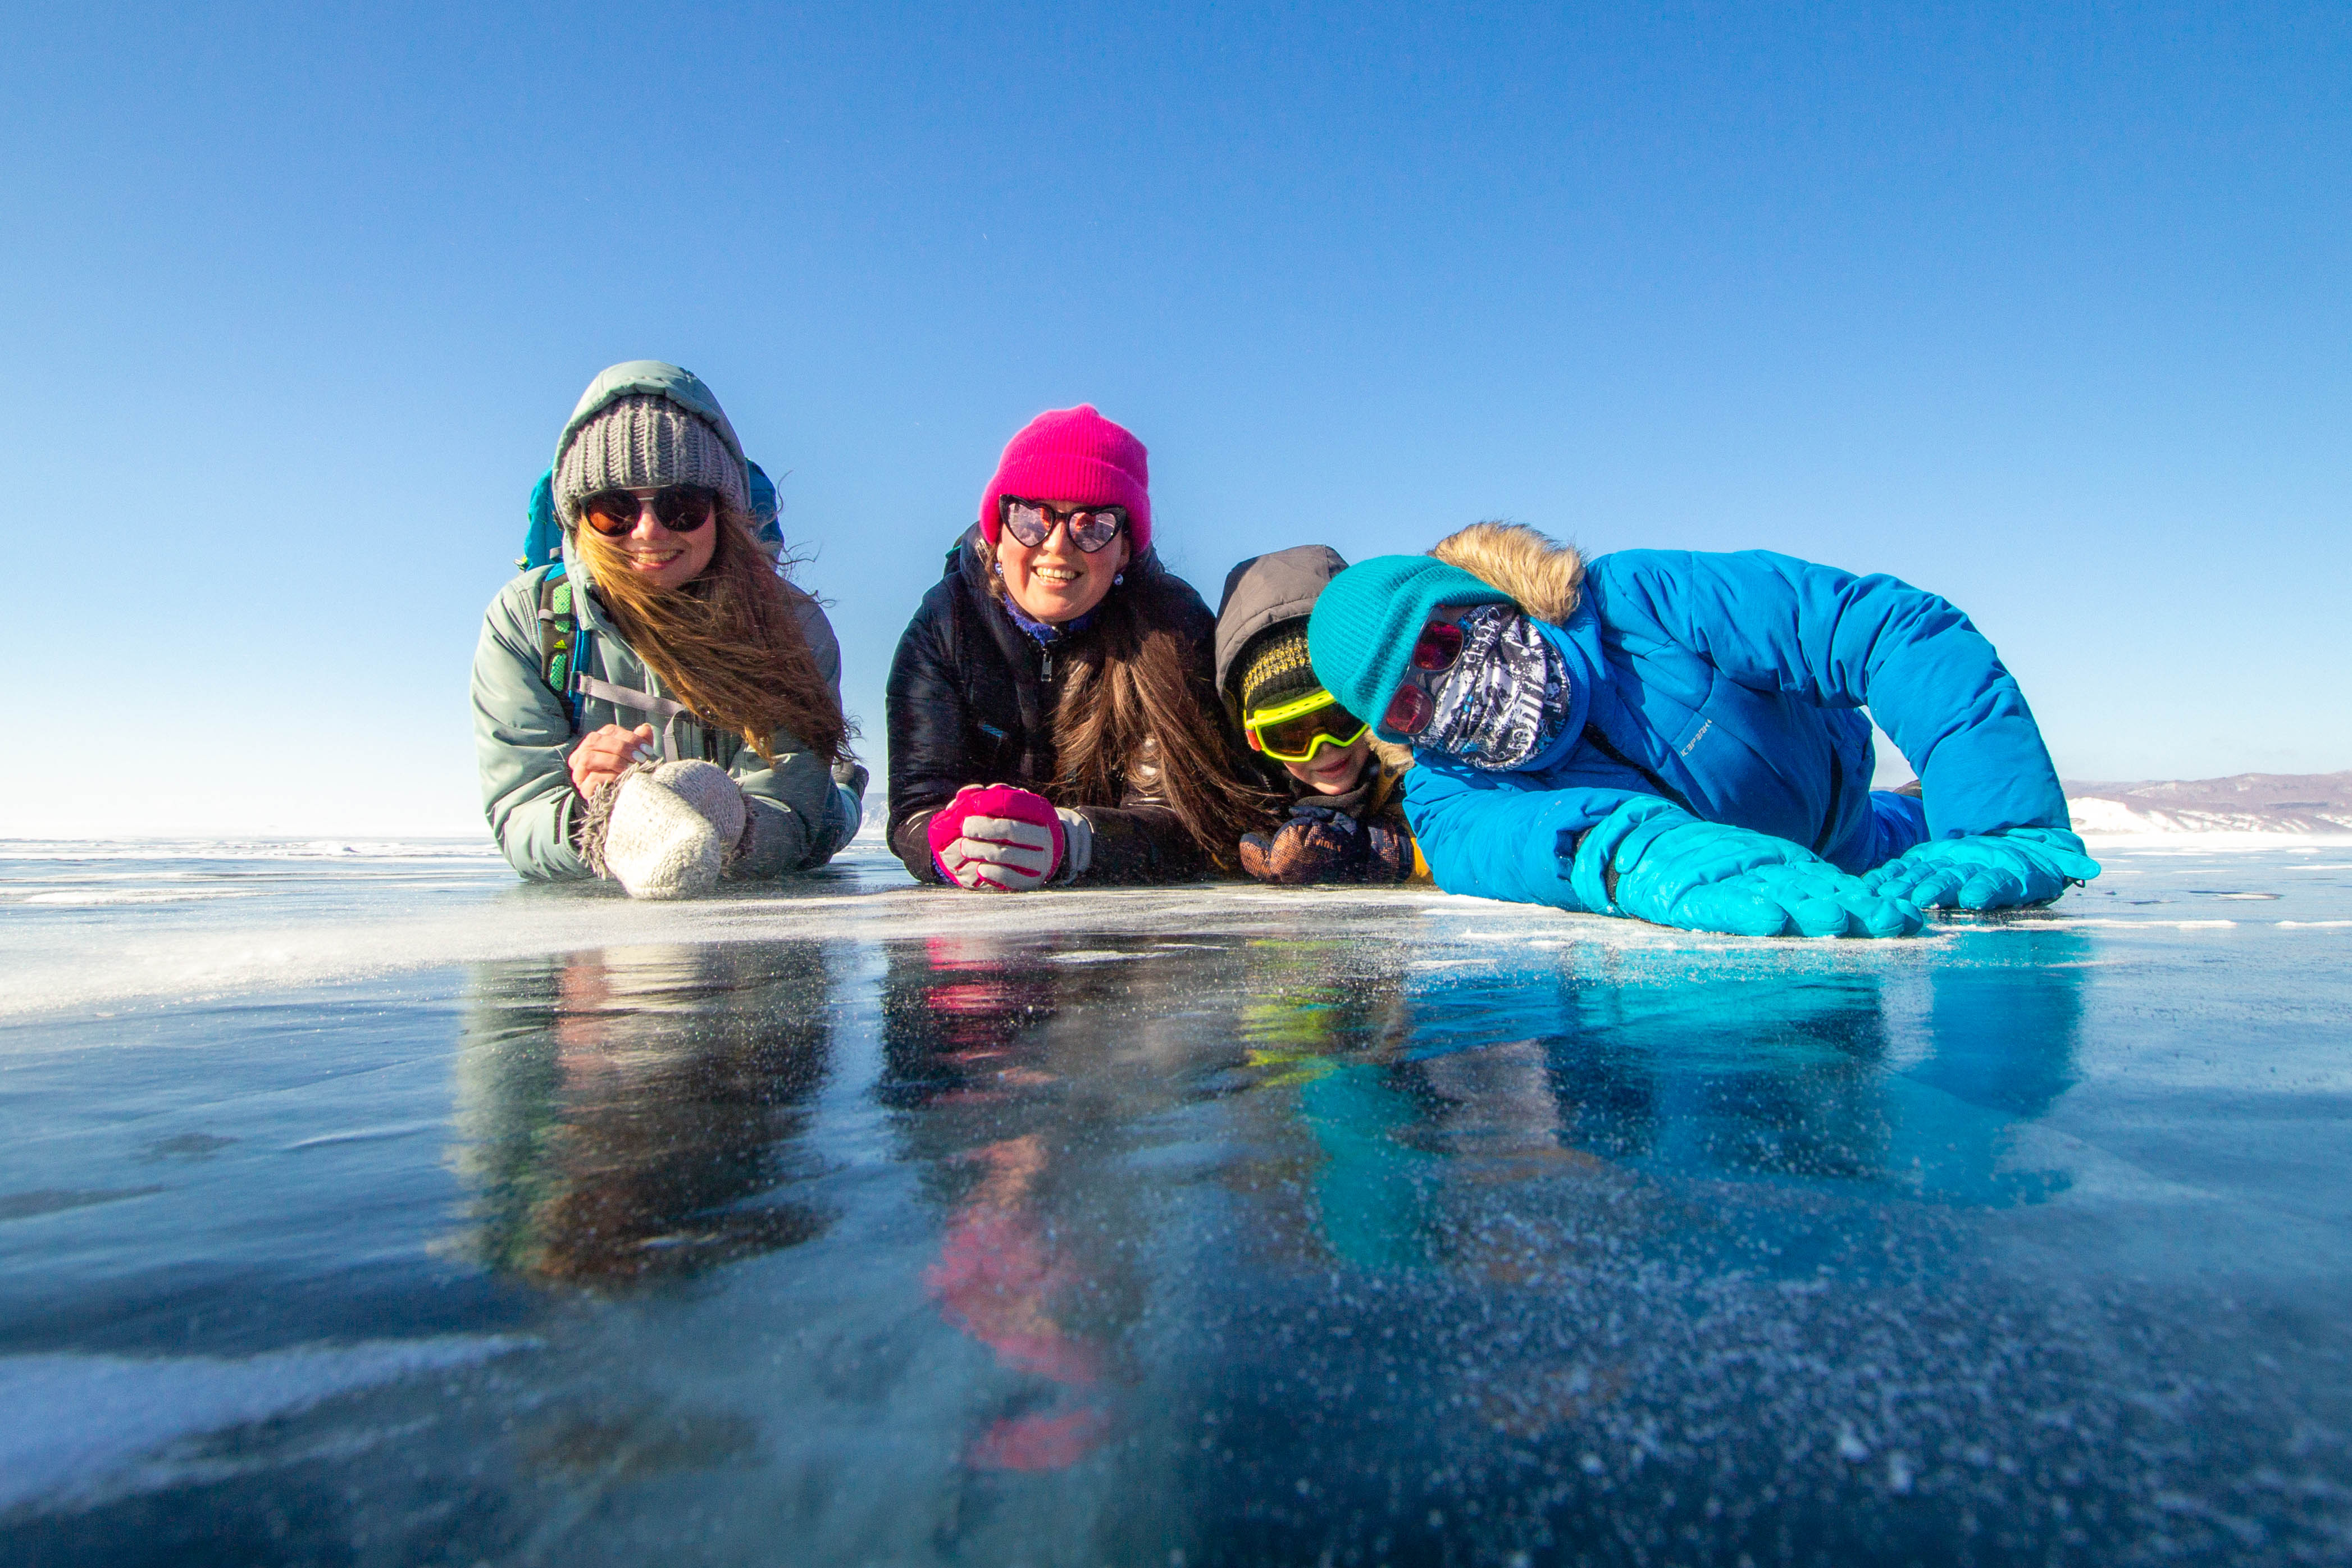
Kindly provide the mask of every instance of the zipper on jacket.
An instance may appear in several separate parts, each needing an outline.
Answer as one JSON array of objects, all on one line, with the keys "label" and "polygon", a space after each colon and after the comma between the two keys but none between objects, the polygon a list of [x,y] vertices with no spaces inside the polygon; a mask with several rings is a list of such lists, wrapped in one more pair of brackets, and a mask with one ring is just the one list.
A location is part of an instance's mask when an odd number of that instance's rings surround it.
[{"label": "zipper on jacket", "polygon": [[1041,684],[1049,687],[1053,684],[1054,673],[1053,651],[1050,646],[1040,644],[1040,649],[1042,661]]},{"label": "zipper on jacket", "polygon": [[1609,759],[1641,774],[1659,794],[1692,814],[1697,816],[1683,795],[1669,784],[1656,773],[1623,753],[1610,742],[1595,723],[1588,722],[1582,732],[1582,738]]},{"label": "zipper on jacket", "polygon": [[1841,760],[1833,748],[1831,753],[1831,778],[1828,808],[1822,828],[1812,847],[1816,855],[1824,855],[1836,826],[1843,784],[1843,768]]}]

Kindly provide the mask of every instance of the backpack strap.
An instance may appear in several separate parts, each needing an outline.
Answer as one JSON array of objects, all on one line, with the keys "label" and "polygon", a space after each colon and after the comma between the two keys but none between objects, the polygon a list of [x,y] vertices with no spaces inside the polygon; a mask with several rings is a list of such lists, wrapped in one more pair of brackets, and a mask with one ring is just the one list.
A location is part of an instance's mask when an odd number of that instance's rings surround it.
[{"label": "backpack strap", "polygon": [[539,584],[537,617],[539,625],[541,677],[549,688],[564,701],[574,731],[580,724],[580,708],[574,679],[582,641],[573,585],[560,563]]}]

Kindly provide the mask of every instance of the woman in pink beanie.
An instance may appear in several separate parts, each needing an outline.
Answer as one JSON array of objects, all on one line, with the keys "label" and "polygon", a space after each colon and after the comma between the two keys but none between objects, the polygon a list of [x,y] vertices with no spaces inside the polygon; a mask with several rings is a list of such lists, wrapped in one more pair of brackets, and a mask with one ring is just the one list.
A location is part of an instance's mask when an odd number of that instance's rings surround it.
[{"label": "woman in pink beanie", "polygon": [[918,879],[973,889],[1024,890],[1051,884],[1166,883],[1231,864],[1239,838],[1273,822],[1272,798],[1252,781],[1213,683],[1213,618],[1193,588],[1162,568],[1153,549],[1146,447],[1127,430],[1086,405],[1040,414],[1009,442],[982,499],[979,517],[949,553],[944,576],[927,595],[898,645],[888,683],[889,831],[893,848]]}]

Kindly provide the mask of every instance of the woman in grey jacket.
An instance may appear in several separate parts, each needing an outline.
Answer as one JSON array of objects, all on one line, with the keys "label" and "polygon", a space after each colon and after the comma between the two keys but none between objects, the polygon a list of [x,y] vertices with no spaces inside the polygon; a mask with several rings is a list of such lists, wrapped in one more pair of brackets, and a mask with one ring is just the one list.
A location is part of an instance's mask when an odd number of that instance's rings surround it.
[{"label": "woman in grey jacket", "polygon": [[821,866],[856,832],[866,772],[851,759],[839,697],[838,644],[818,604],[780,574],[781,543],[754,534],[749,466],[726,415],[700,380],[675,365],[644,360],[613,366],[592,382],[560,437],[551,480],[563,559],[517,576],[488,609],[471,680],[477,751],[487,816],[511,866],[531,879],[615,879],[635,897],[680,897],[710,891],[721,878],[770,878]]}]

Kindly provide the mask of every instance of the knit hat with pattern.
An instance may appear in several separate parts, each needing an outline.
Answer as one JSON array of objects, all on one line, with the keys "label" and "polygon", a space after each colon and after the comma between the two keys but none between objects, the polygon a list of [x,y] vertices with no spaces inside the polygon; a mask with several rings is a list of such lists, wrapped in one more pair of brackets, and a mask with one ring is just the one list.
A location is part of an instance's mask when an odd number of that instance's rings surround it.
[{"label": "knit hat with pattern", "polygon": [[580,501],[602,490],[695,484],[719,491],[740,512],[750,512],[746,466],[709,422],[663,395],[640,394],[617,397],[579,426],[562,448],[555,468],[554,500],[565,526],[577,525]]},{"label": "knit hat with pattern", "polygon": [[1244,714],[1260,712],[1322,689],[1309,661],[1306,620],[1301,618],[1273,626],[1255,639],[1241,659],[1238,690]]}]

